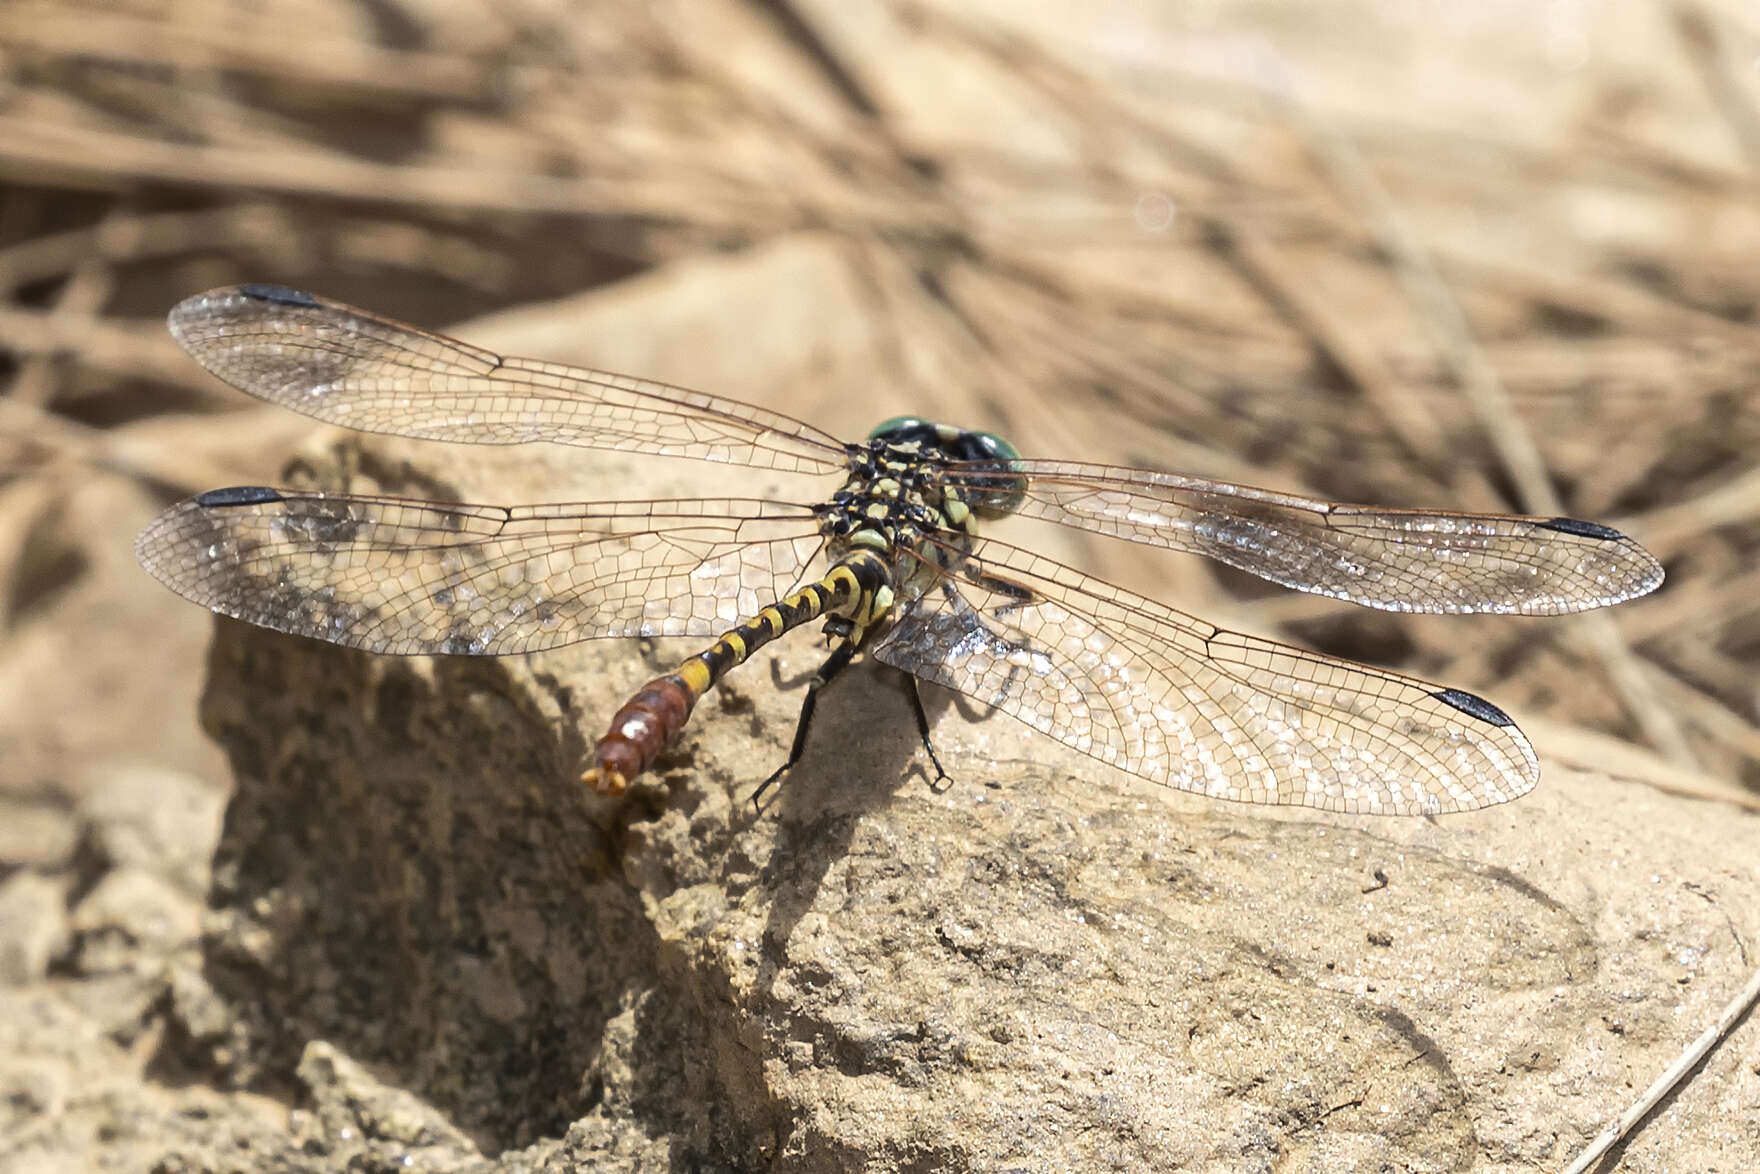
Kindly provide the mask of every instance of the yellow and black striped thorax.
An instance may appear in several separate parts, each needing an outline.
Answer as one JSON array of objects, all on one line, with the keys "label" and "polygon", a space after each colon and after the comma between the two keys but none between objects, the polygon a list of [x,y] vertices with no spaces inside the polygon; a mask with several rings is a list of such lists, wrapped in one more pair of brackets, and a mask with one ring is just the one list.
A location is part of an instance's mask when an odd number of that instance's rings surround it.
[{"label": "yellow and black striped thorax", "polygon": [[726,632],[675,670],[649,682],[618,710],[581,778],[596,790],[614,795],[649,766],[687,720],[698,699],[759,648],[793,629],[822,618],[849,651],[860,648],[969,555],[981,521],[1014,512],[1024,492],[1013,447],[993,434],[960,430],[903,416],[879,425],[864,443],[847,446],[849,478],[831,500],[815,508],[831,566],[822,578],[804,585]]},{"label": "yellow and black striped thorax", "polygon": [[1005,441],[990,433],[963,430],[911,417],[898,417],[876,427],[865,443],[848,446],[849,474],[845,484],[817,510],[832,561],[841,563],[856,551],[874,551],[893,573],[889,586],[907,601],[926,589],[938,569],[944,571],[971,547],[981,521],[1012,513],[1019,501],[1018,483],[1005,475],[1018,453]]}]

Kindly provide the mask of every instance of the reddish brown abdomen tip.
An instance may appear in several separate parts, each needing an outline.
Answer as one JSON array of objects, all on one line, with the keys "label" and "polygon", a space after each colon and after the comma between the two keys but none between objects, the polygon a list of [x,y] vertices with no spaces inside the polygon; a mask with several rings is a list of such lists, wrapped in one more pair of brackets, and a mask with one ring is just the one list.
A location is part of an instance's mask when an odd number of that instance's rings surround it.
[{"label": "reddish brown abdomen tip", "polygon": [[620,794],[633,779],[647,768],[688,720],[695,699],[683,681],[674,674],[654,679],[644,686],[612,717],[608,732],[596,745],[590,764],[581,777],[594,791],[603,794]]}]

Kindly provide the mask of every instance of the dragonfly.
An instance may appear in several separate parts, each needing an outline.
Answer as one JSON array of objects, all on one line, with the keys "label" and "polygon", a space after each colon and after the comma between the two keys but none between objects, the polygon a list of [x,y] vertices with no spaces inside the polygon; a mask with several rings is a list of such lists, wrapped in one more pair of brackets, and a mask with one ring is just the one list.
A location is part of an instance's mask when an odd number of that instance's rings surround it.
[{"label": "dragonfly", "polygon": [[1608,606],[1655,590],[1664,570],[1645,548],[1613,528],[1577,519],[1350,505],[1172,473],[1024,456],[999,436],[902,416],[849,443],[773,410],[630,376],[505,356],[305,292],[254,283],[194,295],[169,312],[170,332],[199,365],[241,391],[332,424],[367,432],[489,446],[538,442],[691,459],[706,484],[726,465],[821,476],[826,490],[804,501],[725,497],[500,506],[247,486],[208,491],[172,507],[141,531],[135,550],[145,569],[180,595],[239,621],[378,654],[521,655],[596,637],[698,637],[708,645],[628,698],[584,763],[580,779],[600,794],[621,794],[680,734],[696,703],[770,640],[819,621],[832,649],[807,686],[789,755],[764,788],[802,759],[819,691],[861,655],[907,673],[919,736],[942,780],[916,681],[950,687],[1122,772],[1217,799],[1358,813],[1427,815],[1481,808],[1520,797],[1538,784],[1539,759],[1506,712],[1472,693],[1219,627],[989,535],[991,524],[1016,515],[1209,558],[1283,586],[1392,612],[1548,616]]}]

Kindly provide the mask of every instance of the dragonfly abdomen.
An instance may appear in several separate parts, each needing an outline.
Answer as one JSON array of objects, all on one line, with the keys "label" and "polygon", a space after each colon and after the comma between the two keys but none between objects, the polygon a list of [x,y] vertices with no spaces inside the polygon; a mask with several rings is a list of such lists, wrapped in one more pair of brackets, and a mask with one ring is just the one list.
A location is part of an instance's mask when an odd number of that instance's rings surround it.
[{"label": "dragonfly abdomen", "polygon": [[731,671],[764,645],[791,630],[827,616],[840,616],[850,621],[853,631],[845,638],[859,643],[868,630],[880,622],[891,604],[891,573],[884,559],[873,551],[857,550],[838,562],[818,581],[805,586],[721,635],[706,649],[683,662],[676,670],[647,682],[614,714],[607,732],[597,744],[581,779],[598,794],[621,794],[635,777],[647,769],[686,723],[697,701]]}]

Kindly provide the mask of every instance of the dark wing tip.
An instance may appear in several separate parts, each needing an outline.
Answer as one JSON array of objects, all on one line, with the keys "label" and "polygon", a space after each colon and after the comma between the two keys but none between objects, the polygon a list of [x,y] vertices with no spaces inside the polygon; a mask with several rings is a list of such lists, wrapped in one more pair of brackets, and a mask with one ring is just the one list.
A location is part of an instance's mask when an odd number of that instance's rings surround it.
[{"label": "dark wing tip", "polygon": [[1538,523],[1543,528],[1579,537],[1607,541],[1627,541],[1627,537],[1619,531],[1600,524],[1568,517],[1554,517]]},{"label": "dark wing tip", "polygon": [[1515,723],[1503,710],[1481,697],[1458,689],[1444,688],[1434,692],[1432,696],[1463,713],[1494,726],[1501,728],[1513,727]]},{"label": "dark wing tip", "polygon": [[314,307],[320,304],[315,296],[309,293],[278,284],[266,283],[245,283],[232,288],[231,292],[247,298],[278,304],[303,307]]},{"label": "dark wing tip", "polygon": [[281,492],[271,487],[257,486],[238,486],[218,489],[201,493],[193,499],[196,505],[206,508],[221,508],[272,503],[285,500]]},{"label": "dark wing tip", "polygon": [[191,296],[178,303],[168,314],[168,323],[173,336],[181,338],[185,326],[194,322],[209,320],[227,313],[226,303],[241,299],[303,309],[319,307],[322,303],[312,294],[281,285],[266,283],[247,283],[234,286],[221,287]]},{"label": "dark wing tip", "polygon": [[1608,552],[1609,566],[1619,566],[1621,573],[1619,594],[1601,602],[1620,602],[1650,593],[1663,582],[1665,572],[1660,562],[1638,543],[1620,531],[1601,524],[1568,517],[1556,517],[1536,522],[1537,527],[1570,536],[1608,544],[1621,549]]}]

